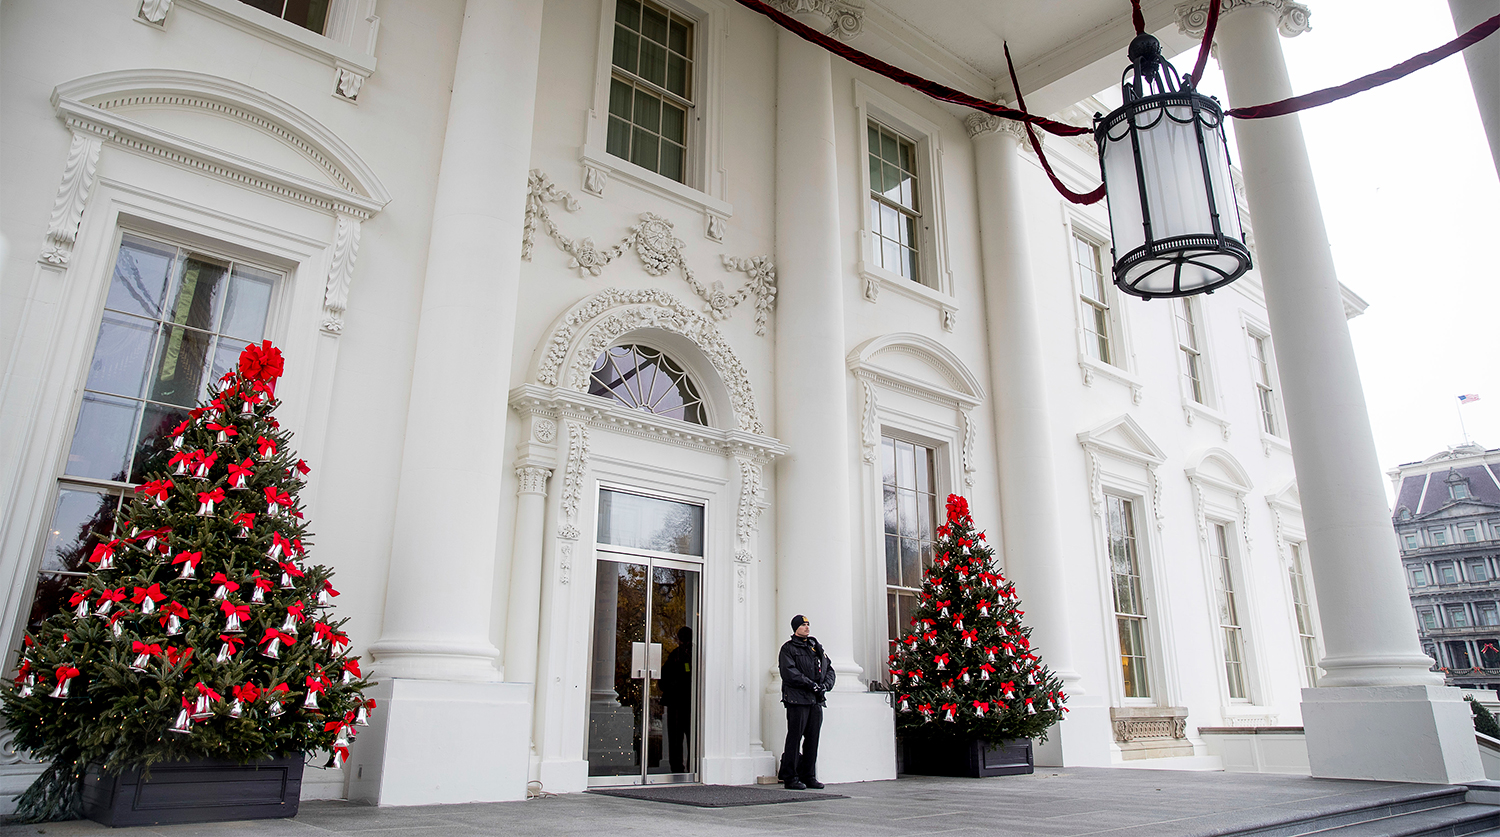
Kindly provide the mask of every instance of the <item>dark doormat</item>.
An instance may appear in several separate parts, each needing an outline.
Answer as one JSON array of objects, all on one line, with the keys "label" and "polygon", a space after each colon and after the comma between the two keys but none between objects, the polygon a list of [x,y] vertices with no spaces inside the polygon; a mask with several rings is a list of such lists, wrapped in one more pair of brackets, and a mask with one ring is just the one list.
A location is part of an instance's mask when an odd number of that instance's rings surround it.
[{"label": "dark doormat", "polygon": [[668,785],[641,787],[597,788],[587,792],[602,795],[708,808],[720,808],[849,798],[840,794],[790,790],[752,786],[694,785]]}]

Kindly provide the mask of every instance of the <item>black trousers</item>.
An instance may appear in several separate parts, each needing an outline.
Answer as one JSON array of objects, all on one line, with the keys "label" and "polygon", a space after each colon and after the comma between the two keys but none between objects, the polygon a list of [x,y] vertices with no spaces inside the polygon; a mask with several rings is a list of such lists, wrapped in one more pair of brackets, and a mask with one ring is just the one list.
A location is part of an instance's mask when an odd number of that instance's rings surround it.
[{"label": "black trousers", "polygon": [[823,707],[817,704],[807,705],[787,704],[786,708],[787,716],[787,735],[784,747],[780,777],[784,782],[796,778],[805,781],[816,778],[816,765],[820,732],[823,715]]},{"label": "black trousers", "polygon": [[666,721],[669,759],[672,773],[686,773],[686,746],[691,726],[691,718],[687,705],[675,705],[667,708]]}]

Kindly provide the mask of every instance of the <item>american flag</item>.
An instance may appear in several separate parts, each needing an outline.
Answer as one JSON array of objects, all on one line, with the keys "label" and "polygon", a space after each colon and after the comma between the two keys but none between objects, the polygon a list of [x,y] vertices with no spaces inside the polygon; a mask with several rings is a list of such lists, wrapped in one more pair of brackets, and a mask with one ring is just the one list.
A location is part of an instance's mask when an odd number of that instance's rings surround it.
[{"label": "american flag", "polygon": [[1480,400],[1480,396],[1476,394],[1463,394],[1456,397],[1461,404],[1475,402]]}]

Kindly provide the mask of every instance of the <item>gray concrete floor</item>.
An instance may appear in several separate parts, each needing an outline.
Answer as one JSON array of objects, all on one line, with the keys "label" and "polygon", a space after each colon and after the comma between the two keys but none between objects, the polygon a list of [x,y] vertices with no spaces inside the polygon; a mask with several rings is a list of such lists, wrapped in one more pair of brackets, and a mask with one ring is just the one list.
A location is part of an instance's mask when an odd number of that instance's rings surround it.
[{"label": "gray concrete floor", "polygon": [[[586,794],[571,794],[519,802],[395,808],[378,808],[339,802],[305,802],[295,819],[133,828],[129,834],[220,837],[312,837],[316,835],[500,835],[516,837],[535,835],[637,835],[657,837],[810,833],[823,837],[899,835],[909,834],[1008,837],[1099,835],[1114,837],[1195,837],[1275,821],[1294,813],[1323,813],[1417,789],[1434,787],[1268,775],[1146,770],[1072,768],[1039,770],[1032,776],[973,779],[910,777],[894,781],[831,785],[826,789],[847,795],[847,799],[716,809],[707,809]],[[97,835],[110,830],[90,821],[0,827],[0,837]]]}]

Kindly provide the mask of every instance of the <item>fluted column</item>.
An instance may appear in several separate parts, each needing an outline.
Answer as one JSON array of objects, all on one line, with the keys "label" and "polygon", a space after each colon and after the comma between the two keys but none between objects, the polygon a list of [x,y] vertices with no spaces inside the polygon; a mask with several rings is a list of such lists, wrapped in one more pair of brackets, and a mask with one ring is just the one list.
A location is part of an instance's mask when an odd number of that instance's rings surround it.
[{"label": "fluted column", "polygon": [[[1280,378],[1326,649],[1321,687],[1303,691],[1303,714],[1313,775],[1417,781],[1461,781],[1483,777],[1467,713],[1455,690],[1442,688],[1442,677],[1427,670],[1432,662],[1421,652],[1328,239],[1298,118],[1291,115],[1272,119],[1239,121],[1235,127],[1270,323],[1281,363]],[[1233,106],[1278,101],[1293,94],[1278,40],[1278,28],[1290,36],[1307,28],[1307,8],[1286,0],[1237,0],[1221,17],[1216,44]]]},{"label": "fluted column", "polygon": [[[1476,102],[1488,140],[1494,166],[1500,175],[1500,36],[1492,36],[1465,49],[1463,53]],[[1500,13],[1500,0],[1449,0],[1450,12],[1458,33],[1462,33]]]},{"label": "fluted column", "polygon": [[1032,272],[1020,179],[1021,171],[1019,123],[976,112],[964,122],[974,144],[994,412],[997,430],[1004,556],[1008,573],[1027,603],[1027,622],[1034,628],[1034,639],[1048,662],[1071,687],[1079,678],[1073,664],[1060,531],[1054,450],[1035,279]]},{"label": "fluted column", "polygon": [[839,673],[838,690],[863,690],[854,656],[849,425],[841,252],[831,63],[827,52],[783,30],[778,30],[777,57],[776,199],[777,239],[776,433],[790,451],[777,462],[778,588],[777,626],[789,634],[788,620],[797,613],[806,614]]},{"label": "fluted column", "polygon": [[460,37],[433,214],[415,355],[381,640],[370,646],[378,676],[473,681],[497,680],[497,650],[489,637],[506,409],[520,269],[520,245],[535,99],[543,1],[539,0],[467,0]]},{"label": "fluted column", "polygon": [[537,664],[541,577],[542,572],[547,482],[553,471],[548,468],[522,464],[515,468],[519,483],[516,517],[510,570],[509,597],[506,615],[504,670],[507,681],[535,683]]}]

